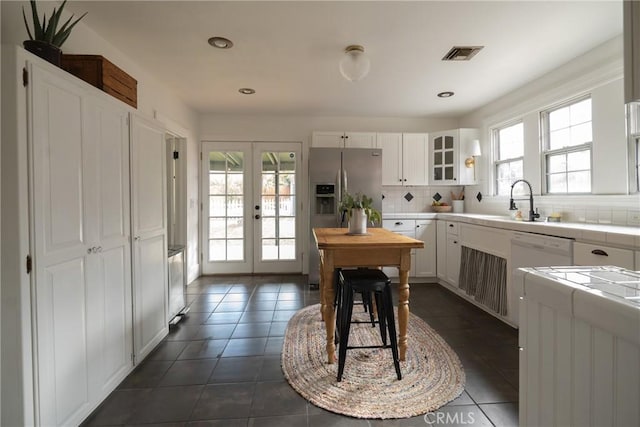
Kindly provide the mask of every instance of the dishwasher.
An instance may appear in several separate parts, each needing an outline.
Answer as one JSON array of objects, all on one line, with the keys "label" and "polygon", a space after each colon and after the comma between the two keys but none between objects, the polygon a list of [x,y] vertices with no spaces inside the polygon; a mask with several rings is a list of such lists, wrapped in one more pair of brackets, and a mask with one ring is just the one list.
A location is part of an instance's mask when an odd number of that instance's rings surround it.
[{"label": "dishwasher", "polygon": [[523,292],[521,284],[513,278],[514,273],[518,268],[527,267],[568,266],[573,265],[573,239],[548,236],[530,233],[514,232],[511,241],[511,249],[510,270],[512,275],[511,286],[508,290],[508,304],[507,316],[509,321],[515,325],[519,325],[519,305]]}]

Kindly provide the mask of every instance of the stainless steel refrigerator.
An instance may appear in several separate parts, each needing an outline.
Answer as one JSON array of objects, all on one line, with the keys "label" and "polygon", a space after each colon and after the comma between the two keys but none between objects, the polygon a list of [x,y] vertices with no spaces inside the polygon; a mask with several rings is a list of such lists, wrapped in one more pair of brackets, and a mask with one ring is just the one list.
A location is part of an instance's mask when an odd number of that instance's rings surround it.
[{"label": "stainless steel refrigerator", "polygon": [[[311,148],[309,157],[310,207],[310,225],[311,229],[318,227],[347,227],[347,220],[338,209],[342,195],[346,192],[352,194],[361,193],[373,198],[373,207],[382,213],[382,149],[354,148]],[[316,247],[312,231],[310,231],[309,281],[310,285],[317,285],[319,281],[319,253]]]}]

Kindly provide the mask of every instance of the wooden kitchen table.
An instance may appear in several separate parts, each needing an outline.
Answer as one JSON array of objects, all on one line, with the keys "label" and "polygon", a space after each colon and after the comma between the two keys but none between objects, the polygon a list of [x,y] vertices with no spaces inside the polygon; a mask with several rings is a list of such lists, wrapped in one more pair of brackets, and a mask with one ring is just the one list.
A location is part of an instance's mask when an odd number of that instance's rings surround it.
[{"label": "wooden kitchen table", "polygon": [[386,266],[397,267],[399,271],[399,288],[398,313],[399,335],[398,343],[400,359],[405,360],[407,345],[407,326],[409,314],[409,285],[408,280],[411,263],[411,249],[425,247],[423,242],[409,237],[394,233],[383,228],[368,228],[368,235],[348,235],[346,228],[314,228],[313,233],[320,255],[320,277],[321,311],[326,327],[326,347],[329,364],[335,363],[335,345],[334,341],[335,327],[335,317],[334,304],[335,290],[333,284],[335,268],[375,267]]}]

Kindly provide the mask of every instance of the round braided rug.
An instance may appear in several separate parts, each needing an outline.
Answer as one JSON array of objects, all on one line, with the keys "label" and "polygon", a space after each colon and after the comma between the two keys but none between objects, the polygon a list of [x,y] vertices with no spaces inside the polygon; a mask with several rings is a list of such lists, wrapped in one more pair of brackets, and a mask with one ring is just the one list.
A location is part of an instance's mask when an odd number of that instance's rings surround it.
[{"label": "round braided rug", "polygon": [[[458,397],[464,389],[465,375],[458,356],[435,331],[416,315],[410,314],[408,326],[408,338],[409,346],[405,361],[400,362],[403,380],[397,380],[390,349],[348,349],[342,382],[336,381],[338,363],[328,364],[326,353],[326,331],[320,315],[320,305],[316,304],[299,310],[289,321],[285,335],[281,362],[284,375],[292,387],[303,397],[315,405],[333,412],[353,417],[386,419],[393,418],[407,418],[433,411]],[[348,345],[381,345],[378,325],[374,328],[369,324],[352,324]],[[368,314],[361,312],[358,305],[354,311],[354,320],[368,320]]]}]

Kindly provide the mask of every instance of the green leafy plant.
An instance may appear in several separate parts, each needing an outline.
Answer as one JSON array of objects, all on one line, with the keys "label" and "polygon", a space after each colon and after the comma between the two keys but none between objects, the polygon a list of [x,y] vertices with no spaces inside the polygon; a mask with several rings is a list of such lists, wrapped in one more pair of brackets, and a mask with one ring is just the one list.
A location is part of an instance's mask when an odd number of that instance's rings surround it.
[{"label": "green leafy plant", "polygon": [[354,196],[346,192],[343,195],[339,208],[341,212],[346,212],[350,220],[353,209],[363,209],[368,220],[373,224],[377,222],[381,222],[381,213],[372,206],[373,202],[373,199],[361,193],[356,193]]},{"label": "green leafy plant", "polygon": [[28,24],[24,7],[22,8],[24,22],[29,36],[31,40],[40,41],[59,47],[66,41],[75,25],[87,14],[85,13],[73,22],[74,14],[59,28],[58,27],[63,10],[67,0],[62,3],[58,9],[54,8],[50,18],[47,22],[46,14],[43,14],[42,22],[40,21],[35,0],[30,1],[32,15],[33,27],[33,34]]}]

